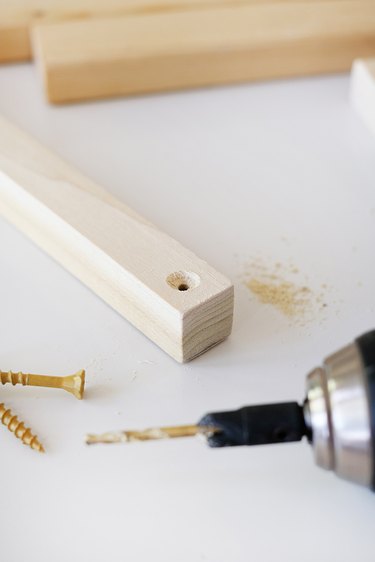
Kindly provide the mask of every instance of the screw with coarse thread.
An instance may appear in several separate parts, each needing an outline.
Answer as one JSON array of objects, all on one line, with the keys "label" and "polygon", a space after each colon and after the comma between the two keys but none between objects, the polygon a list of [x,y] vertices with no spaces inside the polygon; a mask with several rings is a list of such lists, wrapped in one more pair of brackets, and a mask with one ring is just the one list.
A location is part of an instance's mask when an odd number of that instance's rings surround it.
[{"label": "screw with coarse thread", "polygon": [[26,428],[23,422],[22,422],[12,413],[10,409],[7,409],[3,403],[0,403],[0,419],[1,423],[5,425],[10,431],[14,433],[16,437],[20,439],[23,443],[27,445],[31,448],[35,450],[43,453],[45,452],[44,448],[36,436],[32,434],[30,428]]}]

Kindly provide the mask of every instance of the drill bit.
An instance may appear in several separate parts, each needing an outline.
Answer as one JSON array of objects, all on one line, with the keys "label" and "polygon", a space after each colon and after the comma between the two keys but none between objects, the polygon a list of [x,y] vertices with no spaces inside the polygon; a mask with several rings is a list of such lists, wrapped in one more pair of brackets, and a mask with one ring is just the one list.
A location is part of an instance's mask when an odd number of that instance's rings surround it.
[{"label": "drill bit", "polygon": [[220,412],[207,414],[195,425],[190,425],[152,428],[141,431],[126,431],[110,432],[99,435],[87,435],[86,444],[103,443],[125,443],[135,441],[143,441],[168,438],[187,437],[198,435],[203,435],[210,447],[220,447],[277,443],[298,441],[308,434],[303,415],[303,407],[294,402],[273,404],[249,406],[233,411]]},{"label": "drill bit", "polygon": [[23,422],[19,421],[17,417],[12,413],[10,409],[7,409],[3,403],[0,403],[0,422],[7,427],[9,431],[13,432],[17,438],[34,450],[44,453],[45,452],[44,448],[36,436],[32,434],[30,428],[26,428]]},{"label": "drill bit", "polygon": [[133,430],[109,432],[98,435],[90,434],[86,436],[86,444],[109,443],[119,443],[154,440],[175,438],[182,437],[189,437],[197,435],[201,435],[208,436],[213,434],[218,430],[213,426],[189,425],[182,426],[175,426],[150,428],[143,430]]},{"label": "drill bit", "polygon": [[85,370],[81,370],[72,375],[63,377],[42,375],[8,371],[9,372],[0,371],[0,383],[4,385],[7,383],[14,385],[19,384],[26,386],[34,386],[54,388],[60,388],[74,395],[78,399],[82,399],[83,397],[85,381]]}]

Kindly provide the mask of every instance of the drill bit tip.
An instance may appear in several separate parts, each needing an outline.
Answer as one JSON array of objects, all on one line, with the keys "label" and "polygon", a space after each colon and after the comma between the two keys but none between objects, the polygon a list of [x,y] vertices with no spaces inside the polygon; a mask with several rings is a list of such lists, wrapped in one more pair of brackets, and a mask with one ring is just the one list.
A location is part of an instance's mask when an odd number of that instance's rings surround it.
[{"label": "drill bit tip", "polygon": [[88,445],[102,443],[108,444],[117,443],[126,443],[130,442],[154,440],[175,438],[182,437],[189,437],[197,435],[209,436],[217,432],[219,430],[213,426],[189,425],[183,426],[159,427],[144,429],[146,430],[131,430],[108,432],[101,434],[88,434],[86,437],[86,442]]}]

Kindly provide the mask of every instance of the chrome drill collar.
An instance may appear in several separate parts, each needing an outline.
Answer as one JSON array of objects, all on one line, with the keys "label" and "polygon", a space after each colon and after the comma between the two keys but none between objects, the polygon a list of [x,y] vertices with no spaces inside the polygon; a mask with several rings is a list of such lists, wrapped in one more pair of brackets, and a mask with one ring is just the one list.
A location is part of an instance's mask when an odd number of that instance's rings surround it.
[{"label": "chrome drill collar", "polygon": [[325,359],[322,369],[318,368],[311,372],[307,379],[307,397],[305,409],[306,422],[311,430],[313,447],[316,463],[323,468],[334,471],[338,476],[366,486],[371,486],[373,474],[373,468],[369,401],[366,376],[364,370],[361,356],[357,344],[352,344]]}]

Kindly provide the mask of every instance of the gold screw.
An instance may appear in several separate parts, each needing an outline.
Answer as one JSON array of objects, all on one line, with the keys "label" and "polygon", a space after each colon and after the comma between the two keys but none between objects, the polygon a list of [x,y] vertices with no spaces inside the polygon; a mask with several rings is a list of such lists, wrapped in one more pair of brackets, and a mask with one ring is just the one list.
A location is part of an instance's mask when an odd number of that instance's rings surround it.
[{"label": "gold screw", "polygon": [[27,445],[31,448],[37,451],[44,453],[45,451],[42,445],[38,440],[37,436],[33,435],[30,428],[26,428],[23,422],[19,421],[17,417],[12,413],[10,409],[7,409],[3,403],[0,403],[0,420],[10,431],[14,433],[17,438],[21,439],[22,442]]},{"label": "gold screw", "polygon": [[34,386],[45,387],[61,388],[74,395],[78,399],[83,399],[85,380],[85,372],[83,369],[72,375],[61,377],[41,375],[20,373],[22,372],[14,373],[11,371],[6,372],[0,371],[0,383],[4,385],[7,383],[14,385],[18,384]]}]

